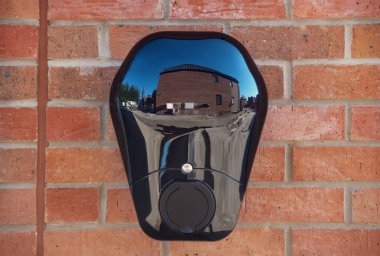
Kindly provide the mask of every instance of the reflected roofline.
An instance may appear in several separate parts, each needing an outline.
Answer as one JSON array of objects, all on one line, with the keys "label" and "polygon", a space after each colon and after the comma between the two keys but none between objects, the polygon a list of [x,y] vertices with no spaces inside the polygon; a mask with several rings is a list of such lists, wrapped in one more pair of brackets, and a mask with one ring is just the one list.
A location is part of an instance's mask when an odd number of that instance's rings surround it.
[{"label": "reflected roofline", "polygon": [[239,83],[237,79],[233,77],[220,72],[213,69],[198,65],[194,64],[183,64],[181,65],[175,66],[164,69],[160,74],[161,75],[162,74],[175,72],[182,71],[190,71],[203,72],[218,75],[234,82]]}]

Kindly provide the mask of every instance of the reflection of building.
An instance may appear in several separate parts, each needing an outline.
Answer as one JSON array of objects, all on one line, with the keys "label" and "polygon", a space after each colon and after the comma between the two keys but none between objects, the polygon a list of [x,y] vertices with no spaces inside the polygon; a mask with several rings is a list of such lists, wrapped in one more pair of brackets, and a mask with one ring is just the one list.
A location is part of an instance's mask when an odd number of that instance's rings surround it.
[{"label": "reflection of building", "polygon": [[238,82],[235,78],[208,68],[196,65],[189,64],[185,64],[163,70],[160,74],[156,96],[156,114],[167,114],[171,113],[178,114],[221,114],[229,112],[238,112],[240,109],[240,99]]}]

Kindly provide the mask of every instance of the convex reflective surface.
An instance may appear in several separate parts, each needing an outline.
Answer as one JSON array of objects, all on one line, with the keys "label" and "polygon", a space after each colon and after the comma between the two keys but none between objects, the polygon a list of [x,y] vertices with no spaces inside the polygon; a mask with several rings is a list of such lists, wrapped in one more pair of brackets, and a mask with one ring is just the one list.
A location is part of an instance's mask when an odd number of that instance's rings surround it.
[{"label": "convex reflective surface", "polygon": [[117,74],[111,90],[110,105],[114,125],[127,173],[140,225],[147,234],[154,238],[164,240],[216,240],[225,237],[235,226],[266,113],[267,99],[264,81],[250,57],[242,45],[229,36],[219,33],[206,33],[164,32],[151,35],[138,43],[131,52]]}]

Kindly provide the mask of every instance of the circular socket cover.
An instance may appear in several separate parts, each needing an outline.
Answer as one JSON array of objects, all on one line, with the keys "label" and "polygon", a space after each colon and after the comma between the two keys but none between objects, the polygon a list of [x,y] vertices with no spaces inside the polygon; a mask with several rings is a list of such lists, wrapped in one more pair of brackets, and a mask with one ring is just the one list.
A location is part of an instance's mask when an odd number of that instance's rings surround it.
[{"label": "circular socket cover", "polygon": [[167,186],[160,195],[159,208],[162,219],[171,229],[179,233],[188,234],[194,233],[203,229],[211,222],[214,216],[216,205],[214,196],[210,188],[205,184],[199,181],[193,181],[189,182],[174,182]]}]

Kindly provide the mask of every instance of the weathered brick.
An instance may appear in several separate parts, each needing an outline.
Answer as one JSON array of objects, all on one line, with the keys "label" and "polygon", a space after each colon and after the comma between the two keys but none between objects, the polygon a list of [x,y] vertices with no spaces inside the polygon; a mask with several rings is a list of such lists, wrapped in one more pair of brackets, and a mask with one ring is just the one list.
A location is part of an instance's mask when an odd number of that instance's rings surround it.
[{"label": "weathered brick", "polygon": [[35,190],[31,189],[0,189],[0,224],[36,224],[36,205]]},{"label": "weathered brick", "polygon": [[353,106],[351,110],[351,140],[380,140],[380,107],[376,106]]},{"label": "weathered brick", "polygon": [[232,35],[242,42],[255,59],[283,59],[287,60],[296,59],[340,58],[344,56],[344,30],[343,26],[313,26],[291,27],[292,26],[270,27],[237,26],[232,28]]},{"label": "weathered brick", "polygon": [[100,112],[99,108],[95,107],[49,107],[47,113],[47,137],[49,141],[84,141],[99,140],[100,136]]},{"label": "weathered brick", "polygon": [[314,0],[293,0],[292,7],[293,17],[298,18],[352,18],[379,17],[380,13],[380,10],[378,2],[370,0],[353,1],[353,0],[336,1]]},{"label": "weathered brick", "polygon": [[[352,221],[356,223],[380,223],[380,207],[379,209],[380,201],[380,188],[371,188],[369,189],[363,189],[357,190],[352,192]],[[378,166],[376,171],[379,171],[380,169]],[[380,154],[378,152],[377,156],[378,158]],[[377,162],[378,164],[380,162],[378,159]],[[380,236],[379,241],[380,243]]]},{"label": "weathered brick", "polygon": [[334,65],[307,65],[305,66],[295,66],[294,71],[294,98],[297,99],[380,99],[380,65],[358,65],[354,66]]},{"label": "weathered brick", "polygon": [[5,256],[9,255],[16,256],[36,256],[36,232],[15,232],[7,231],[9,232],[2,231],[4,232],[0,232],[0,254]]},{"label": "weathered brick", "polygon": [[257,150],[255,157],[254,163],[250,177],[250,180],[259,181],[282,181],[284,178],[284,165],[285,151],[284,147],[268,147],[260,146]]},{"label": "weathered brick", "polygon": [[2,107],[0,110],[0,141],[35,141],[37,138],[37,113],[36,109],[30,108],[14,108]]},{"label": "weathered brick", "polygon": [[46,181],[49,182],[117,182],[126,181],[126,175],[123,166],[120,153],[118,148],[50,148],[47,150],[46,171]]},{"label": "weathered brick", "polygon": [[[380,58],[380,24],[374,24],[370,25],[362,25],[354,26],[352,34],[352,57],[359,58]],[[380,8],[376,9],[380,12]]]},{"label": "weathered brick", "polygon": [[0,149],[0,182],[28,182],[35,181],[36,175],[36,149],[24,149],[18,148],[16,149]]},{"label": "weathered brick", "polygon": [[64,231],[46,231],[44,234],[44,255],[48,256],[63,255],[79,256],[84,255],[100,256],[111,255],[122,255],[129,256],[142,255],[157,256],[161,255],[159,242],[148,237],[138,228],[130,228],[128,229],[108,229],[86,230]]},{"label": "weathered brick", "polygon": [[299,255],[309,256],[316,255],[332,255],[336,256],[359,255],[380,255],[380,230],[318,230],[292,229],[292,255]]},{"label": "weathered brick", "polygon": [[246,0],[234,0],[212,1],[202,0],[198,1],[178,0],[171,0],[171,16],[175,19],[266,19],[285,18],[285,5],[283,0],[260,0],[256,1]]},{"label": "weathered brick", "polygon": [[18,18],[27,19],[38,19],[39,17],[39,1],[37,0],[3,0],[1,1],[0,10],[0,18],[5,19],[14,19]]},{"label": "weathered brick", "polygon": [[104,20],[127,19],[159,19],[163,17],[162,6],[162,0],[147,0],[143,1],[125,0],[67,0],[63,1],[59,0],[50,0],[48,14],[49,20]]},{"label": "weathered brick", "polygon": [[253,228],[237,228],[227,237],[220,241],[210,243],[198,242],[170,242],[170,256],[195,255],[205,255],[209,256],[230,255],[234,255],[238,256],[249,255],[275,256],[284,254],[284,237],[283,230],[279,229],[271,229],[267,228],[263,229]]},{"label": "weathered brick", "polygon": [[269,106],[262,136],[262,139],[269,140],[338,140],[344,138],[344,110],[342,106]]},{"label": "weathered brick", "polygon": [[131,194],[129,189],[109,189],[107,193],[107,211],[106,222],[137,222],[137,218]]},{"label": "weathered brick", "polygon": [[380,153],[380,148],[372,147],[293,147],[293,180],[312,181],[339,181],[343,180],[364,181],[373,181],[380,180],[380,161],[378,160]]},{"label": "weathered brick", "polygon": [[83,99],[88,100],[99,100],[108,101],[112,81],[119,67],[76,67],[72,68],[56,67],[51,67],[49,71],[49,98]]},{"label": "weathered brick", "polygon": [[0,100],[10,100],[17,99],[15,100],[24,99],[36,99],[37,81],[37,71],[36,67],[16,67],[4,66],[0,68]]},{"label": "weathered brick", "polygon": [[45,221],[48,223],[60,223],[93,222],[97,222],[98,218],[98,212],[99,193],[98,188],[56,188],[52,189],[47,189],[45,197],[46,202],[45,215]]},{"label": "weathered brick", "polygon": [[266,86],[268,93],[268,98],[271,99],[279,99],[283,98],[284,92],[284,79],[283,72],[282,68],[275,66],[260,66],[259,68],[263,76]]},{"label": "weathered brick", "polygon": [[98,47],[97,26],[50,26],[48,30],[48,55],[49,59],[60,59],[83,58],[94,58],[98,57]]},{"label": "weathered brick", "polygon": [[240,219],[245,222],[333,222],[343,222],[343,190],[336,188],[320,188],[313,187],[309,188],[259,188],[249,189],[246,194],[240,214]]},{"label": "weathered brick", "polygon": [[110,26],[109,31],[111,57],[119,59],[124,59],[133,46],[141,39],[145,36],[155,32],[164,31],[215,31],[222,32],[224,27],[220,26],[158,26],[132,25],[121,25],[119,26]]},{"label": "weathered brick", "polygon": [[37,59],[38,41],[38,27],[34,26],[24,25],[0,25],[0,59]]}]

